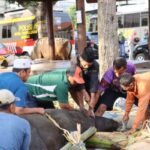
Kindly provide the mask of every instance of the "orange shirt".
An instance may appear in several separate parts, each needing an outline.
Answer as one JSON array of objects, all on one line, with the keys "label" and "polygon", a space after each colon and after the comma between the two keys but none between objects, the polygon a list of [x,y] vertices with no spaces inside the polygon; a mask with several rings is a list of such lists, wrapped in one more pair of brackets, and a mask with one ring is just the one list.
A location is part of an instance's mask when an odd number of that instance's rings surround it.
[{"label": "orange shirt", "polygon": [[148,106],[150,102],[150,72],[146,73],[138,74],[134,75],[135,81],[135,88],[133,92],[129,92],[129,91],[127,92],[126,105],[126,112],[130,112],[131,109],[134,102],[134,97],[137,97],[138,99],[138,108],[136,116],[133,124],[133,128],[138,128],[139,125],[143,120],[145,116],[145,114],[147,110]]}]

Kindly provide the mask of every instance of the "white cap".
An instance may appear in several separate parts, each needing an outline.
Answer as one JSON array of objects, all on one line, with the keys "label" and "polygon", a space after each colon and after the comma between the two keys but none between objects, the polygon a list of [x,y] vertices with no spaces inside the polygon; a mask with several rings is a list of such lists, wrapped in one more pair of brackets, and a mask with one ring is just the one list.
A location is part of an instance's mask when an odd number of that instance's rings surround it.
[{"label": "white cap", "polygon": [[19,58],[21,59],[17,59],[14,61],[13,68],[22,69],[31,68],[31,60],[29,59],[23,59]]},{"label": "white cap", "polygon": [[16,98],[12,92],[6,89],[2,89],[1,91],[0,89],[0,106],[7,104],[10,104],[20,99]]}]

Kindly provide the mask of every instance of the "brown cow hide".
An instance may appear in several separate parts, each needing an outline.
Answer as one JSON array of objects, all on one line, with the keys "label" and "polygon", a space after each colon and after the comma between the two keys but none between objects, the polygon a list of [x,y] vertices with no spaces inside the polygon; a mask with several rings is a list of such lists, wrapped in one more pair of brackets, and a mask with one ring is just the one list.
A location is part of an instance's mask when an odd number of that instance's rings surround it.
[{"label": "brown cow hide", "polygon": [[[34,48],[31,54],[31,59],[35,59],[44,58],[51,60],[52,60],[52,56],[53,52],[51,46],[50,46],[48,41],[48,37],[43,37],[45,38],[38,39],[35,44],[34,47]],[[60,38],[55,38],[55,60],[68,60],[70,59],[71,49],[70,44],[68,39]]]},{"label": "brown cow hide", "polygon": [[[23,118],[27,119],[29,122],[31,126],[32,137],[31,141],[30,150],[58,150],[67,142],[63,135],[62,136],[63,132],[59,129],[50,121],[44,116],[37,114],[33,114],[29,115],[27,115],[23,116]],[[102,117],[94,119],[86,116],[82,113],[78,111],[71,111],[54,109],[50,109],[46,111],[50,114],[57,122],[61,127],[66,129],[70,131],[75,131],[76,129],[76,124],[79,123],[81,124],[81,129],[83,133],[86,129],[87,129],[92,126],[97,126],[98,131],[107,131],[116,130],[118,126],[118,124],[114,121],[109,119],[103,118]]]}]

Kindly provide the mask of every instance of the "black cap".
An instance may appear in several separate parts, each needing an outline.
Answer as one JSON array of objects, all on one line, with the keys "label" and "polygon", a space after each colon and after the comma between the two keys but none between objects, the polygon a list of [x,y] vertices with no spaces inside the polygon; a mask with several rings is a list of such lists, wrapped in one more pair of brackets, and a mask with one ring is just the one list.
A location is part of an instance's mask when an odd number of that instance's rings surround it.
[{"label": "black cap", "polygon": [[89,47],[85,47],[82,54],[81,53],[81,58],[89,63],[93,62],[94,60],[94,53],[92,49],[92,48]]}]

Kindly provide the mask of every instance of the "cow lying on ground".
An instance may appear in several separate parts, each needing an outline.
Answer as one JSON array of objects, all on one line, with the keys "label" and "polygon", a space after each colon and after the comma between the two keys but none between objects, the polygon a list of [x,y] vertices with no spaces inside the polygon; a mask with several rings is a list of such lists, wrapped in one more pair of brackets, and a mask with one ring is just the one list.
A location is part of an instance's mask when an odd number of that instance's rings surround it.
[{"label": "cow lying on ground", "polygon": [[[44,58],[51,60],[52,60],[52,56],[53,52],[51,47],[49,45],[48,39],[47,37],[43,37],[45,38],[38,39],[35,44],[33,52],[31,54],[31,59],[35,59]],[[69,40],[61,38],[55,38],[55,60],[68,60],[70,59],[71,49],[70,45]]]},{"label": "cow lying on ground", "polygon": [[[67,142],[63,135],[62,136],[63,132],[59,129],[50,121],[45,117],[41,115],[35,114],[31,114],[33,115],[26,115],[22,117],[26,119],[30,122],[32,133],[32,138],[31,143],[30,150],[59,150]],[[94,126],[96,127],[98,131],[112,131],[117,129],[118,125],[118,123],[112,120],[100,117],[98,118],[92,119],[94,118],[87,117],[82,113],[78,111],[56,110],[58,109],[50,109],[46,111],[49,114],[54,118],[61,127],[66,129],[70,131],[75,131],[76,129],[76,124],[79,123],[81,124],[81,129],[83,133],[86,129],[87,129],[92,126]]]}]

